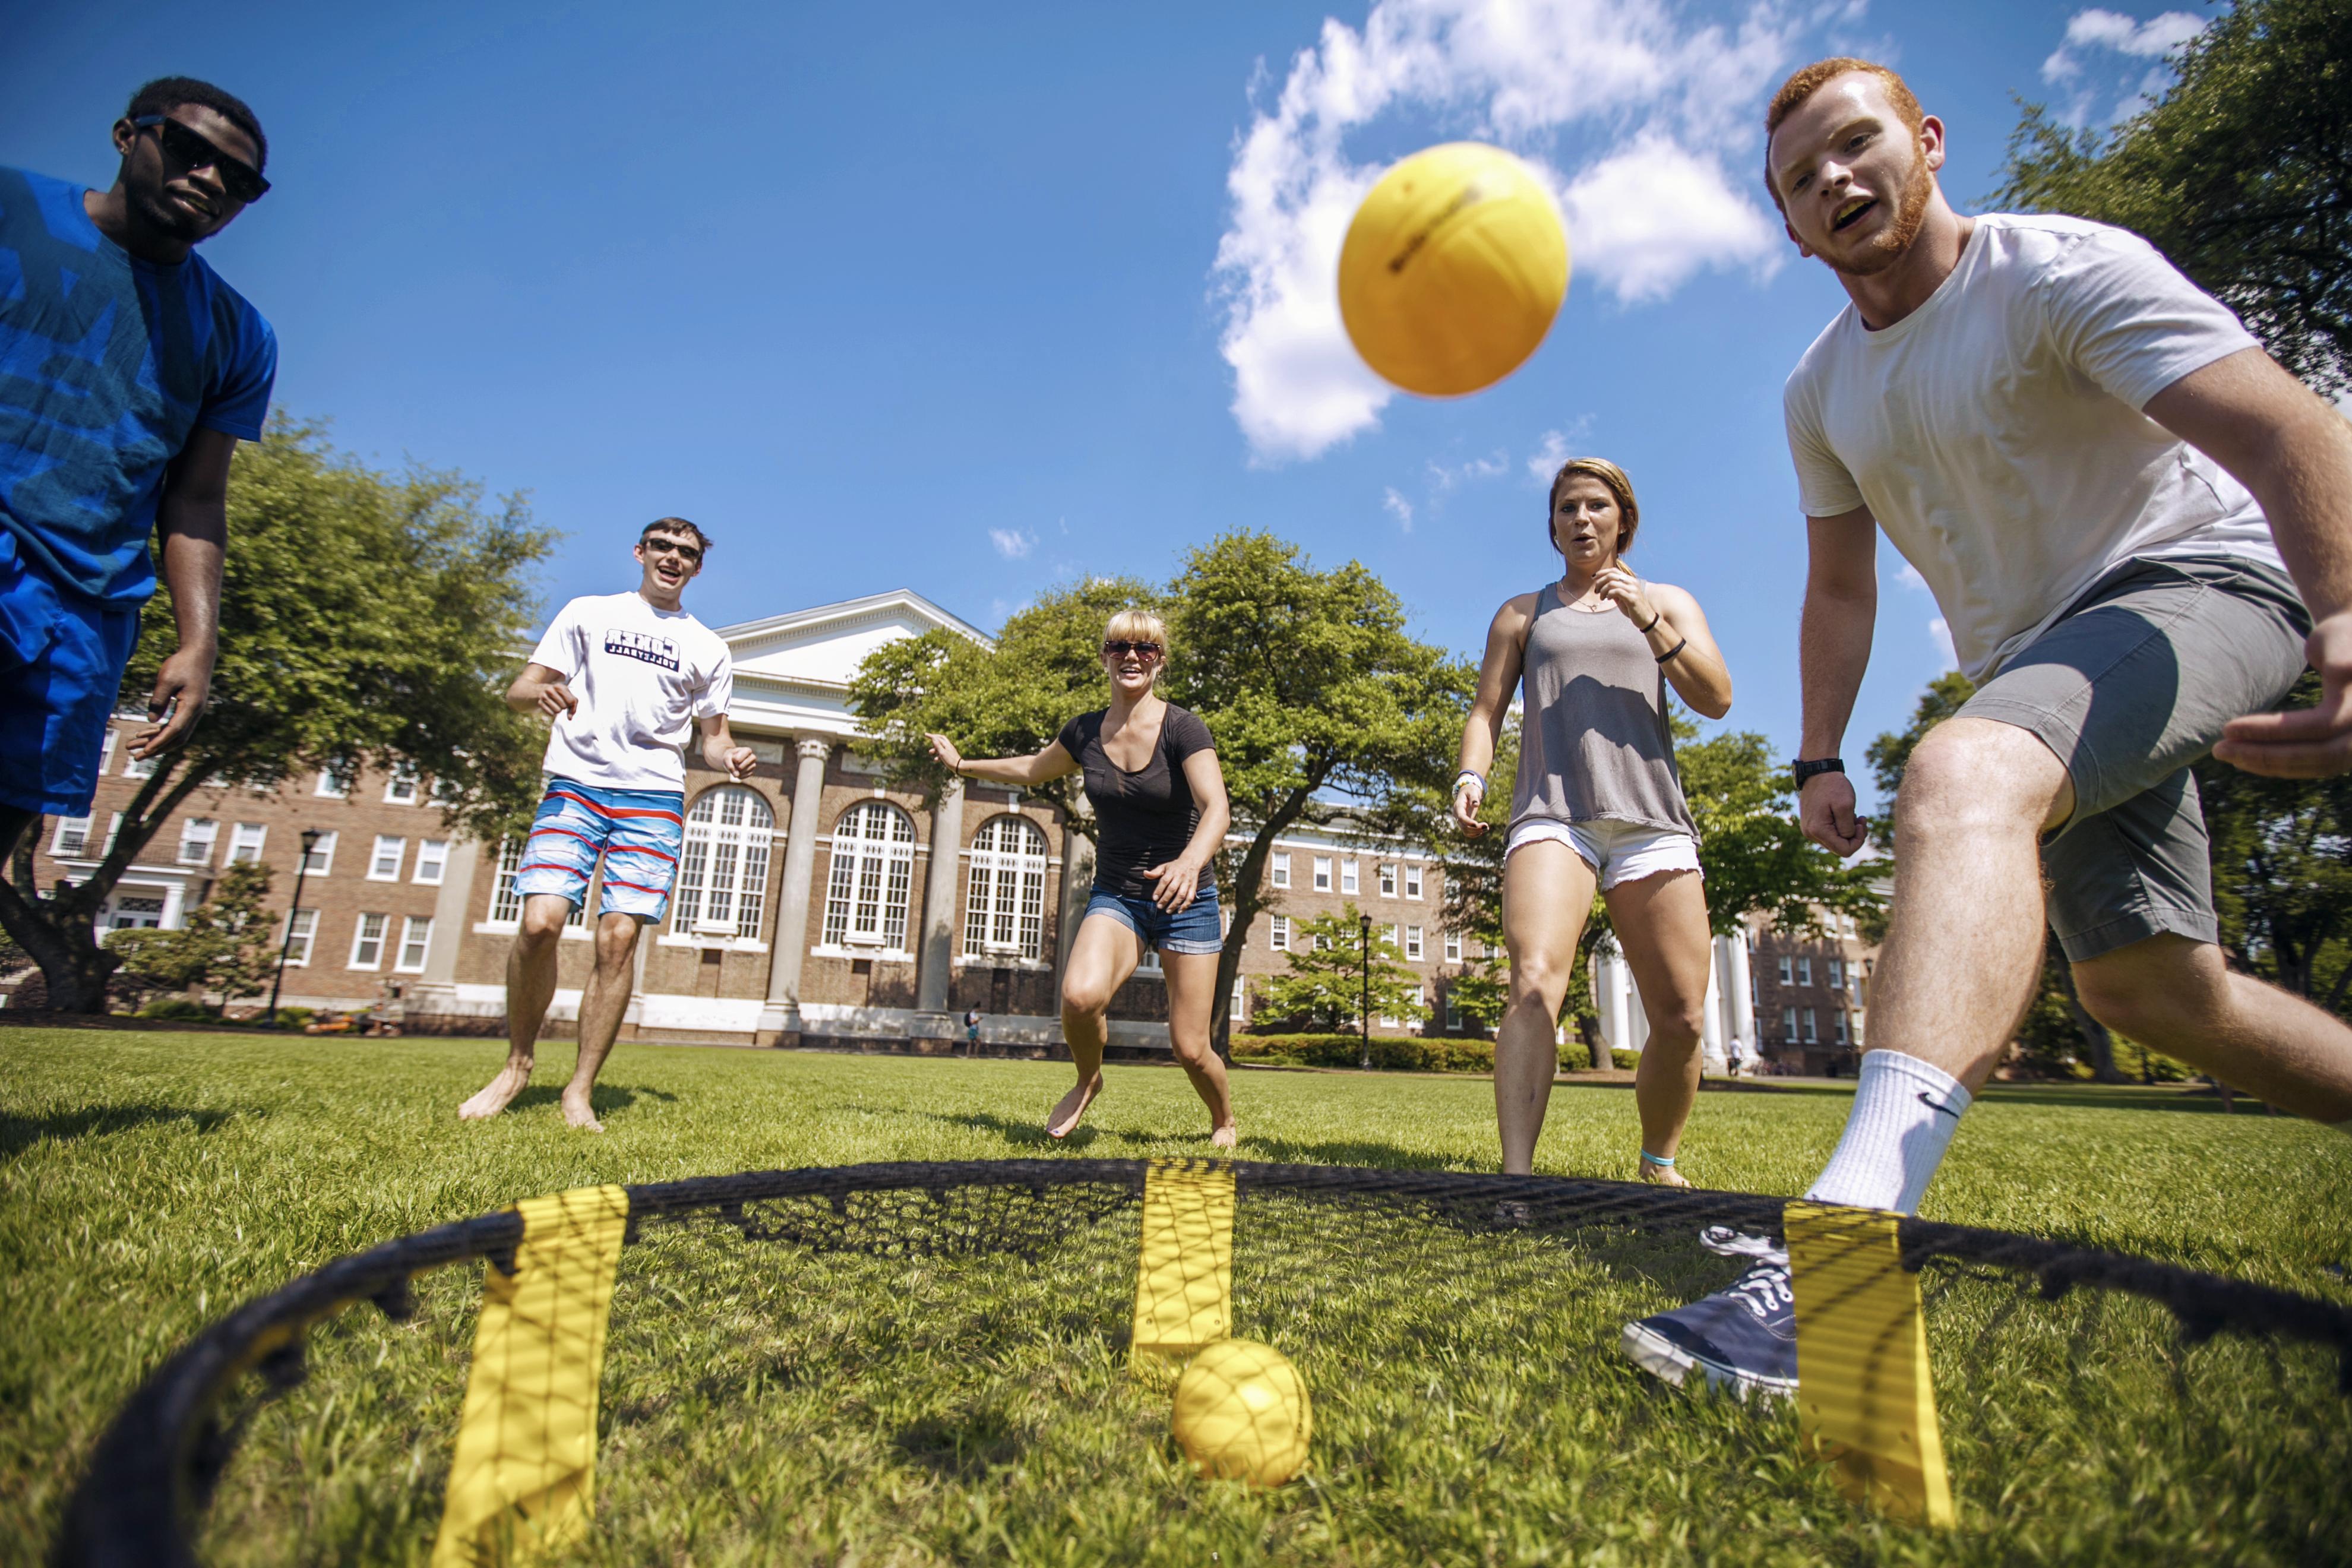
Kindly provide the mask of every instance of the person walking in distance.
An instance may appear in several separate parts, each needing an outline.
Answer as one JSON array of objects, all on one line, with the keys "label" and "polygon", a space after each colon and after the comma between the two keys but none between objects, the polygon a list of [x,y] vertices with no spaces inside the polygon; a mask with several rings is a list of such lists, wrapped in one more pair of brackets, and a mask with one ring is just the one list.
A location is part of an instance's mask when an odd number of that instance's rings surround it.
[{"label": "person walking in distance", "polygon": [[1028,787],[1078,772],[1099,826],[1097,874],[1066,967],[1062,999],[1063,1025],[1078,1080],[1048,1114],[1045,1131],[1056,1140],[1069,1135],[1102,1089],[1108,1004],[1150,947],[1159,951],[1168,992],[1171,1047],[1210,1113],[1212,1144],[1233,1148],[1237,1137],[1225,1066],[1211,1047],[1217,963],[1223,936],[1211,864],[1232,816],[1212,737],[1200,718],[1160,697],[1154,689],[1168,655],[1168,633],[1158,615],[1129,609],[1111,616],[1103,635],[1101,660],[1112,691],[1108,708],[1074,718],[1041,752],[1027,757],[966,760],[948,736],[929,735],[935,756],[948,769],[969,776]]},{"label": "person walking in distance", "polygon": [[1689,1185],[1675,1166],[1680,1139],[1696,1094],[1712,942],[1693,821],[1678,779],[1666,707],[1668,688],[1709,719],[1729,710],[1731,680],[1696,599],[1682,589],[1641,580],[1623,563],[1641,520],[1630,478],[1612,461],[1580,457],[1560,467],[1549,489],[1548,538],[1564,563],[1559,580],[1506,601],[1494,618],[1459,755],[1453,809],[1456,827],[1472,837],[1488,830],[1480,815],[1496,738],[1514,691],[1524,686],[1522,736],[1506,848],[1504,921],[1512,990],[1496,1042],[1495,1093],[1504,1173],[1529,1173],[1558,1067],[1557,1025],[1597,888],[1636,980],[1651,1029],[1635,1080],[1642,1127],[1639,1173],[1653,1184]]},{"label": "person walking in distance", "polygon": [[111,131],[119,167],[112,187],[99,192],[17,169],[0,168],[0,862],[40,816],[86,816],[91,809],[104,740],[161,561],[178,639],[146,697],[150,724],[131,738],[129,754],[145,763],[184,743],[205,707],[216,658],[228,479],[236,442],[260,439],[278,354],[271,326],[194,250],[267,193],[267,141],[251,109],[208,82],[171,76],[140,88]]},{"label": "person walking in distance", "polygon": [[731,696],[731,660],[726,644],[682,608],[682,590],[700,571],[711,542],[684,518],[664,518],[646,525],[634,551],[642,580],[630,593],[573,599],[555,618],[507,696],[509,705],[552,721],[545,763],[548,781],[514,879],[522,914],[508,964],[509,1058],[492,1081],[458,1108],[461,1120],[483,1120],[500,1113],[530,1082],[537,1038],[557,986],[559,939],[573,910],[585,905],[590,877],[603,858],[593,969],[580,1002],[576,1068],[560,1100],[564,1119],[572,1128],[603,1131],[592,1106],[592,1088],[615,1038],[629,1000],[640,930],[664,917],[683,838],[686,743],[698,732],[704,763],[737,781],[751,776],[757,755],[732,739],[726,710]]},{"label": "person walking in distance", "polygon": [[[1783,410],[1808,531],[1810,572],[1801,616],[1802,742],[1795,771],[1805,832],[1840,856],[1856,853],[1868,835],[1837,752],[1872,649],[1880,530],[1933,589],[1975,694],[1910,755],[1895,808],[1901,839],[1887,940],[1874,973],[1871,1040],[1842,1142],[1806,1196],[1822,1203],[1915,1214],[1958,1124],[2031,1003],[2049,924],[2063,947],[2081,1004],[2104,1025],[2295,1113],[2352,1131],[2352,1028],[2313,1005],[2228,967],[2218,943],[2208,840],[2189,766],[2208,753],[2255,773],[2315,778],[2352,769],[2352,426],[2275,363],[2233,315],[2134,234],[2072,217],[1954,212],[1938,186],[1946,130],[1889,68],[1838,58],[1800,69],[1780,89],[1768,112],[1766,180],[1801,254],[1826,263],[1850,299],[1788,378]],[[1787,1394],[1796,1387],[1793,1305],[1785,1255],[1763,1237],[1723,1237],[1722,1248],[1750,1262],[1730,1289],[1626,1326],[1622,1348],[1642,1366],[1677,1383],[1694,1371],[1739,1390]],[[2315,709],[2273,713],[2308,660],[2324,685]]]}]

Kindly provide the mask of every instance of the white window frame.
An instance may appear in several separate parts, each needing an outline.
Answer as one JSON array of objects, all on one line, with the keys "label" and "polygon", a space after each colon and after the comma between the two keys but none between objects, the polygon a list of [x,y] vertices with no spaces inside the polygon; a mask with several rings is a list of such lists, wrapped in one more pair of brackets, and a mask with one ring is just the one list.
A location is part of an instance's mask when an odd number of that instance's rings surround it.
[{"label": "white window frame", "polygon": [[1391,899],[1398,897],[1398,882],[1397,867],[1392,863],[1382,862],[1377,868],[1378,884],[1380,896]]},{"label": "white window frame", "polygon": [[706,790],[687,811],[672,902],[671,921],[675,932],[757,942],[764,919],[769,866],[772,857],[774,819],[772,808],[758,790],[732,782]]},{"label": "white window frame", "polygon": [[[407,839],[405,836],[377,834],[374,837],[366,879],[373,881],[396,882],[401,879],[401,870],[406,860]],[[383,868],[387,845],[391,846],[391,869],[387,872]]]},{"label": "white window frame", "polygon": [[416,805],[422,795],[421,776],[415,768],[405,763],[395,767],[386,778],[383,797],[384,804],[400,805]]},{"label": "white window frame", "polygon": [[421,838],[419,842],[412,881],[417,885],[438,886],[446,879],[447,858],[450,841],[446,839]]},{"label": "white window frame", "polygon": [[89,858],[89,840],[95,813],[75,817],[56,817],[49,853],[53,858]]},{"label": "white window frame", "polygon": [[1805,1044],[1818,1044],[1817,1008],[1809,1006],[1801,1010],[1803,1032],[1802,1038]]},{"label": "white window frame", "polygon": [[514,887],[525,840],[510,837],[502,841],[494,871],[493,883],[486,921],[495,926],[519,926],[522,898]]},{"label": "white window frame", "polygon": [[105,777],[110,771],[119,741],[119,735],[110,723],[101,741],[101,751],[98,772],[100,777]]},{"label": "white window frame", "polygon": [[912,820],[904,810],[885,800],[870,799],[854,804],[838,816],[831,839],[822,942],[827,947],[902,952],[906,951],[915,837]]},{"label": "white window frame", "polygon": [[232,865],[247,862],[260,863],[266,848],[268,824],[237,822],[233,825],[227,864]]},{"label": "white window frame", "polygon": [[[400,944],[395,950],[394,973],[422,973],[427,966],[434,921],[433,916],[404,916]],[[415,954],[413,963],[409,957],[413,948]]]},{"label": "white window frame", "polygon": [[1290,918],[1286,915],[1278,914],[1271,917],[1269,934],[1269,945],[1271,952],[1290,952]]},{"label": "white window frame", "polygon": [[1270,876],[1271,886],[1277,889],[1288,889],[1291,885],[1291,854],[1285,850],[1276,850],[1272,856]]},{"label": "white window frame", "polygon": [[1404,956],[1410,961],[1422,961],[1424,953],[1423,927],[1415,924],[1405,927]]},{"label": "white window frame", "polygon": [[314,785],[314,796],[318,798],[348,799],[351,790],[351,781],[342,778],[331,770],[321,770],[318,774]]},{"label": "white window frame", "polygon": [[1843,988],[1843,964],[1842,959],[1837,957],[1832,957],[1825,960],[1829,988],[1835,992]]},{"label": "white window frame", "polygon": [[[387,912],[362,911],[355,918],[354,931],[347,969],[358,971],[374,972],[382,969],[385,947],[390,932],[390,917]],[[372,947],[373,951],[363,962],[362,955],[362,949]],[[370,921],[375,922],[371,935]]]},{"label": "white window frame", "polygon": [[1245,1023],[1247,1016],[1247,989],[1245,977],[1236,975],[1229,1002],[1228,1018],[1230,1022],[1237,1024]]},{"label": "white window frame", "polygon": [[320,912],[315,907],[290,910],[288,929],[281,932],[287,967],[309,968],[316,937]]},{"label": "white window frame", "polygon": [[1390,945],[1402,952],[1403,942],[1403,928],[1402,922],[1391,922],[1385,927],[1386,940]]},{"label": "white window frame", "polygon": [[1843,1009],[1832,1009],[1833,1042],[1841,1046],[1850,1044],[1850,1033],[1847,1016]]},{"label": "white window frame", "polygon": [[1797,972],[1797,983],[1800,986],[1811,987],[1813,984],[1811,961],[1810,957],[1800,956],[1796,961]]},{"label": "white window frame", "polygon": [[126,748],[121,775],[124,779],[143,780],[152,776],[159,764],[160,759],[152,757],[142,759]]},{"label": "white window frame", "polygon": [[982,824],[966,856],[967,863],[962,950],[967,957],[1039,961],[1043,958],[1045,893],[1048,868],[1047,838],[1036,823],[1015,812],[991,816]]},{"label": "white window frame", "polygon": [[1799,1040],[1798,1023],[1798,1010],[1792,1006],[1783,1006],[1782,1011],[1782,1035],[1785,1041],[1793,1044]]},{"label": "white window frame", "polygon": [[1423,868],[1417,864],[1407,863],[1404,869],[1405,880],[1405,896],[1408,900],[1418,900],[1423,899]]},{"label": "white window frame", "polygon": [[176,853],[176,865],[209,867],[217,847],[219,824],[217,819],[206,817],[188,817],[182,820],[182,831]]},{"label": "white window frame", "polygon": [[1448,930],[1444,936],[1442,950],[1444,963],[1457,963],[1463,962],[1463,940],[1460,934]]},{"label": "white window frame", "polygon": [[320,832],[308,858],[303,862],[302,875],[307,878],[323,878],[331,875],[339,836],[335,829]]},{"label": "white window frame", "polygon": [[1778,983],[1784,986],[1793,984],[1793,961],[1788,954],[1779,955],[1777,961]]},{"label": "white window frame", "polygon": [[1340,859],[1340,892],[1351,895],[1360,893],[1360,862],[1357,858],[1350,857]]},{"label": "white window frame", "polygon": [[1329,892],[1333,888],[1333,860],[1331,857],[1318,856],[1313,858],[1313,890],[1319,892]]}]

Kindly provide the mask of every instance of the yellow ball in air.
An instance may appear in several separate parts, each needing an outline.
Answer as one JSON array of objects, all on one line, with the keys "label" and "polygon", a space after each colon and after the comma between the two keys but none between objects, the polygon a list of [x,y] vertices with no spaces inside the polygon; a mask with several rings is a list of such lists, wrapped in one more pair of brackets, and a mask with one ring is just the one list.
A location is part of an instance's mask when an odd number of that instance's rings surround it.
[{"label": "yellow ball in air", "polygon": [[1433,147],[1404,159],[1381,178],[1360,207],[1349,229],[1339,263],[1339,297],[1345,327],[1359,353],[1378,374],[1404,390],[1431,397],[1461,395],[1490,386],[1517,368],[1539,345],[1555,318],[1568,286],[1570,258],[1564,227],[1548,190],[1518,159],[1491,145],[1460,142]]},{"label": "yellow ball in air", "polygon": [[1200,1351],[1182,1372],[1175,1389],[1172,1426],[1177,1440],[1197,1469],[1207,1477],[1244,1480],[1255,1487],[1276,1487],[1291,1479],[1305,1465],[1312,1429],[1307,1388],[1294,1365],[1271,1345],[1236,1337],[1215,1342]]}]

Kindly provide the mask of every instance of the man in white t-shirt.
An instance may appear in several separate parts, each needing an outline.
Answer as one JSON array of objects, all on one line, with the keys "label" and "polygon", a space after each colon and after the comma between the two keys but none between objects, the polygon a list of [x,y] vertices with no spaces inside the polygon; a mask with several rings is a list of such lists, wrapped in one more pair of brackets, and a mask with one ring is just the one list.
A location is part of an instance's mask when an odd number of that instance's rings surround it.
[{"label": "man in white t-shirt", "polygon": [[530,1079],[539,1032],[556,988],[560,937],[574,909],[584,907],[591,876],[603,858],[593,965],[580,1003],[578,1062],[561,1100],[564,1118],[572,1127],[602,1131],[590,1100],[594,1079],[611,1048],[629,1000],[640,927],[664,918],[683,837],[686,743],[698,732],[705,763],[740,781],[753,773],[756,753],[733,742],[727,714],[732,679],[728,646],[680,606],[683,588],[700,570],[710,542],[694,523],[666,517],[646,526],[635,550],[642,582],[628,594],[575,598],[557,616],[508,695],[509,705],[553,721],[544,763],[547,788],[514,875],[522,914],[507,970],[510,1056],[496,1079],[459,1108],[461,1120],[486,1119],[503,1110]]},{"label": "man in white t-shirt", "polygon": [[[1885,67],[1834,58],[1791,76],[1768,113],[1767,183],[1801,253],[1828,264],[1851,299],[1789,377],[1783,405],[1811,542],[1801,641],[1805,713],[1797,779],[1807,834],[1842,856],[1859,851],[1867,835],[1837,752],[1869,657],[1876,605],[1876,532],[1883,531],[1933,590],[1976,695],[1911,753],[1896,806],[1901,842],[1889,937],[1874,975],[1871,1039],[1843,1139],[1808,1198],[1913,1214],[1959,1119],[2021,1020],[2037,983],[2045,919],[2061,939],[2082,1004],[2104,1024],[2288,1110],[2352,1130],[2352,1031],[2327,1013],[2226,967],[2217,939],[2208,845],[2189,765],[2209,752],[2252,773],[2317,777],[2352,769],[2352,426],[2267,357],[2235,317],[2131,233],[2069,217],[1955,214],[1937,187],[1945,130]],[[1626,1352],[1658,1374],[1784,1394],[1795,1386],[1793,1316],[1785,1255],[1759,1237],[1733,1237],[1724,1248],[1755,1260],[1731,1289],[1626,1327]],[[2309,660],[2324,682],[2317,708],[2272,713]]]}]

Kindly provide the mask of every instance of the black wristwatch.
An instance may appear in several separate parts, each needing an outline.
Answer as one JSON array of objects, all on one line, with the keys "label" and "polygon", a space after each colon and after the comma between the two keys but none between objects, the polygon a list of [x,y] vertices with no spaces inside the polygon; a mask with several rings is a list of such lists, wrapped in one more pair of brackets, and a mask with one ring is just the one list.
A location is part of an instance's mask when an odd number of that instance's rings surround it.
[{"label": "black wristwatch", "polygon": [[1843,759],[1832,757],[1824,759],[1795,761],[1791,765],[1795,786],[1800,790],[1810,778],[1818,774],[1832,773],[1843,773],[1845,770]]}]

